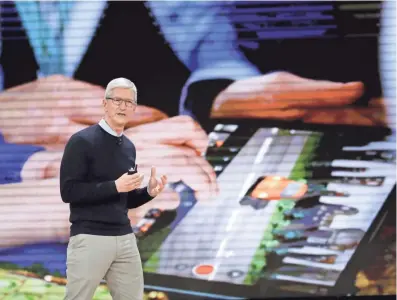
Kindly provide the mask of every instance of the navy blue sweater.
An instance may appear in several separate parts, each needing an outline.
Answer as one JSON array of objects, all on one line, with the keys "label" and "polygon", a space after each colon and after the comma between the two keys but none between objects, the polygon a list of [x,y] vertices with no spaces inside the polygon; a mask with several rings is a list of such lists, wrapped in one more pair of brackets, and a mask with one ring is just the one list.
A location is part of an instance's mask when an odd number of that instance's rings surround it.
[{"label": "navy blue sweater", "polygon": [[62,200],[70,205],[71,236],[83,233],[88,234],[113,236],[131,233],[132,229],[128,217],[128,209],[139,207],[153,198],[147,193],[147,187],[126,193],[118,193],[114,181],[131,168],[135,166],[136,150],[132,142],[124,136],[120,137],[112,136],[97,124],[91,126],[76,133],[72,136],[66,145],[60,168],[60,189]]}]

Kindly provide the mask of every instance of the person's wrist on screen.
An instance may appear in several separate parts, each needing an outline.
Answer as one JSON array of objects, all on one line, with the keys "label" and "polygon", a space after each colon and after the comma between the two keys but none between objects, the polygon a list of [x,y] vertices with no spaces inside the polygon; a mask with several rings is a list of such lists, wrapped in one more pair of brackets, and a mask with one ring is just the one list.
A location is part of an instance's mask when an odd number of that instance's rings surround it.
[{"label": "person's wrist on screen", "polygon": [[221,79],[202,80],[191,84],[188,89],[187,96],[185,102],[185,109],[191,112],[194,118],[202,125],[203,125],[209,120],[213,103],[216,97],[234,81],[230,79],[220,78]]}]

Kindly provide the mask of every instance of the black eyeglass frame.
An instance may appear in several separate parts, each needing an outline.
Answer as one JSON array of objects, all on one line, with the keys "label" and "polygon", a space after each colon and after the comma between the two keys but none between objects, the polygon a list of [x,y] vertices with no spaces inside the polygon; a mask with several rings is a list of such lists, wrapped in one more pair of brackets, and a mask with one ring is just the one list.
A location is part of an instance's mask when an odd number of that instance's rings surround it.
[{"label": "black eyeglass frame", "polygon": [[122,102],[124,102],[126,107],[131,108],[136,107],[137,105],[137,101],[126,100],[124,99],[119,98],[107,97],[106,100],[112,100],[112,103],[116,105],[117,106],[121,106]]}]

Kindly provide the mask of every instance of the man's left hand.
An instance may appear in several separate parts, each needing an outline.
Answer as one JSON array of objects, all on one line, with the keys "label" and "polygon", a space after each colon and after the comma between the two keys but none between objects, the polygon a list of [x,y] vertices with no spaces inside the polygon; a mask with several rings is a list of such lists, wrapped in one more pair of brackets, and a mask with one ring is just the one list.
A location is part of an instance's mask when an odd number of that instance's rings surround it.
[{"label": "man's left hand", "polygon": [[151,169],[151,175],[149,181],[148,188],[148,192],[151,197],[155,197],[160,193],[161,193],[165,186],[167,182],[167,177],[164,175],[162,175],[159,181],[156,177],[156,169],[157,168],[153,167]]}]

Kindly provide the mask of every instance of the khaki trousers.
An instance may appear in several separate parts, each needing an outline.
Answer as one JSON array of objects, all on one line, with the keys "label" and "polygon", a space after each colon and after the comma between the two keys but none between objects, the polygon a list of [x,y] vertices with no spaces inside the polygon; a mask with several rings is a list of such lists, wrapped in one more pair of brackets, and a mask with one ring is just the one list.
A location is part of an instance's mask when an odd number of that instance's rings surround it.
[{"label": "khaki trousers", "polygon": [[134,234],[129,234],[122,236],[101,236],[84,234],[80,234],[70,238],[67,250],[67,283],[65,300],[92,300],[95,291],[103,278],[106,280],[109,289],[112,296],[113,300],[143,300],[143,273],[141,260]]}]

